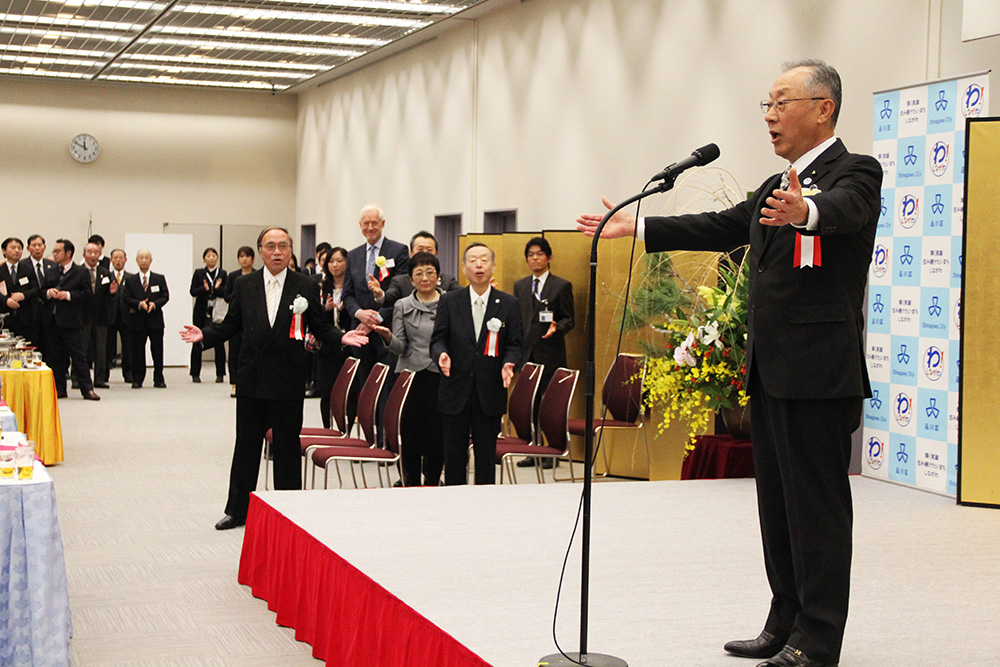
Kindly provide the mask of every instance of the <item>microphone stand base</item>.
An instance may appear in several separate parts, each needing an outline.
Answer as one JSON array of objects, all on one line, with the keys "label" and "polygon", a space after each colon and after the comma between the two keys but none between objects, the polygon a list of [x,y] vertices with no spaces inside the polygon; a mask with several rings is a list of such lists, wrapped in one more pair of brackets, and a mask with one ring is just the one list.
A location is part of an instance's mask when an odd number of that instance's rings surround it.
[{"label": "microphone stand base", "polygon": [[572,659],[568,659],[559,653],[549,655],[542,658],[538,661],[538,667],[578,667],[581,663],[590,667],[628,667],[628,663],[618,657],[595,653],[587,653],[585,661],[580,659],[580,654],[576,652],[570,652],[566,654]]}]

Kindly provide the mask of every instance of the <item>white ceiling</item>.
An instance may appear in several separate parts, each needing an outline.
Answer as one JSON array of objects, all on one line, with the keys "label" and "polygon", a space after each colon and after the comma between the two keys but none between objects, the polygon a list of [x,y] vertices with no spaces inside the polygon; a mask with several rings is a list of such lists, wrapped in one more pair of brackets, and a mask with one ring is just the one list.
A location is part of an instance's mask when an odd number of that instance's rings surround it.
[{"label": "white ceiling", "polygon": [[251,89],[279,92],[318,78],[329,78],[331,71],[374,51],[391,50],[416,33],[448,19],[487,0],[257,0],[249,3],[209,0],[0,0],[0,76]]}]

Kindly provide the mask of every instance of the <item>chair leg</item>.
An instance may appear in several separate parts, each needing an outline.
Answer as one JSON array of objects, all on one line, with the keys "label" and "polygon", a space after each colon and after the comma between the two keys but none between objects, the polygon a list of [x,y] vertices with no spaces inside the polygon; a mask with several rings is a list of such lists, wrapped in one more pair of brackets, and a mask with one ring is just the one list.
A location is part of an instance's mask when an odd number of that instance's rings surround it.
[{"label": "chair leg", "polygon": [[361,488],[358,485],[355,469],[354,461],[350,461],[349,463],[353,482],[355,489]]},{"label": "chair leg", "polygon": [[[364,463],[362,461],[359,465],[361,472],[362,481],[365,489],[368,488],[366,476]],[[353,461],[352,464],[353,467]]]},{"label": "chair leg", "polygon": [[593,473],[592,478],[602,478],[609,475],[609,465],[605,443],[600,440],[603,433],[603,426],[597,426],[594,430],[594,439],[595,447],[600,441],[600,453],[604,461],[605,471],[602,473],[596,473],[596,460],[592,461],[593,468],[592,469]]},{"label": "chair leg", "polygon": [[536,470],[536,476],[539,484],[545,484],[544,473],[544,469],[542,465],[544,459],[536,459],[535,472]]},{"label": "chair leg", "polygon": [[339,460],[335,460],[334,464],[335,470],[337,474],[338,480],[338,488],[343,490],[343,480],[339,466]]}]

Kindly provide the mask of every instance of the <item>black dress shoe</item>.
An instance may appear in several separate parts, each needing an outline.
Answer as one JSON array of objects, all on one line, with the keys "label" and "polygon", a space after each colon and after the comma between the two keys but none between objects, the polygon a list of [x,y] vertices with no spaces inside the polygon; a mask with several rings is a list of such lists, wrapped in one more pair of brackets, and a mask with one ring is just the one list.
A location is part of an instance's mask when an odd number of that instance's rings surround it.
[{"label": "black dress shoe", "polygon": [[724,645],[724,649],[728,652],[741,657],[754,658],[770,658],[779,653],[787,640],[776,636],[763,630],[757,638],[750,640],[742,640],[730,641]]},{"label": "black dress shoe", "polygon": [[525,458],[516,464],[517,467],[534,467],[536,464],[534,458]]},{"label": "black dress shoe", "polygon": [[192,376],[192,382],[195,383],[201,383],[201,380],[199,376]]},{"label": "black dress shoe", "polygon": [[238,519],[235,517],[229,515],[226,515],[214,525],[216,530],[226,530],[245,525],[247,519]]},{"label": "black dress shoe", "polygon": [[100,401],[100,396],[96,394],[92,389],[90,391],[83,393],[83,397],[85,400]]},{"label": "black dress shoe", "polygon": [[139,389],[143,387],[142,383],[138,382],[133,382],[130,386],[134,389]]},{"label": "black dress shoe", "polygon": [[168,386],[164,383],[166,382],[154,382],[154,388],[165,388]]},{"label": "black dress shoe", "polygon": [[94,385],[95,388],[109,388],[109,386],[107,382],[95,382]]},{"label": "black dress shoe", "polygon": [[57,391],[56,396],[63,399],[67,398],[67,394],[66,391]]},{"label": "black dress shoe", "polygon": [[789,646],[785,646],[778,654],[766,661],[759,663],[756,667],[837,667],[837,663],[822,663],[811,659],[799,650]]},{"label": "black dress shoe", "polygon": [[225,376],[221,375],[219,376],[217,376],[215,382],[218,383],[224,383],[225,381]]}]

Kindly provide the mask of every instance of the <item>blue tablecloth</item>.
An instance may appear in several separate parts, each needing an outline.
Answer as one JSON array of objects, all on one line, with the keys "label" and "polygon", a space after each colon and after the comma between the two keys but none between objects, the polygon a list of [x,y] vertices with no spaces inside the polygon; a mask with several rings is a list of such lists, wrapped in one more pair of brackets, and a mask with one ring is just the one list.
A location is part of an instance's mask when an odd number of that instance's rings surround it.
[{"label": "blue tablecloth", "polygon": [[0,480],[0,665],[33,667],[70,665],[70,640],[72,629],[63,547],[58,521],[54,488],[51,478],[41,464],[36,461],[33,481]]}]

